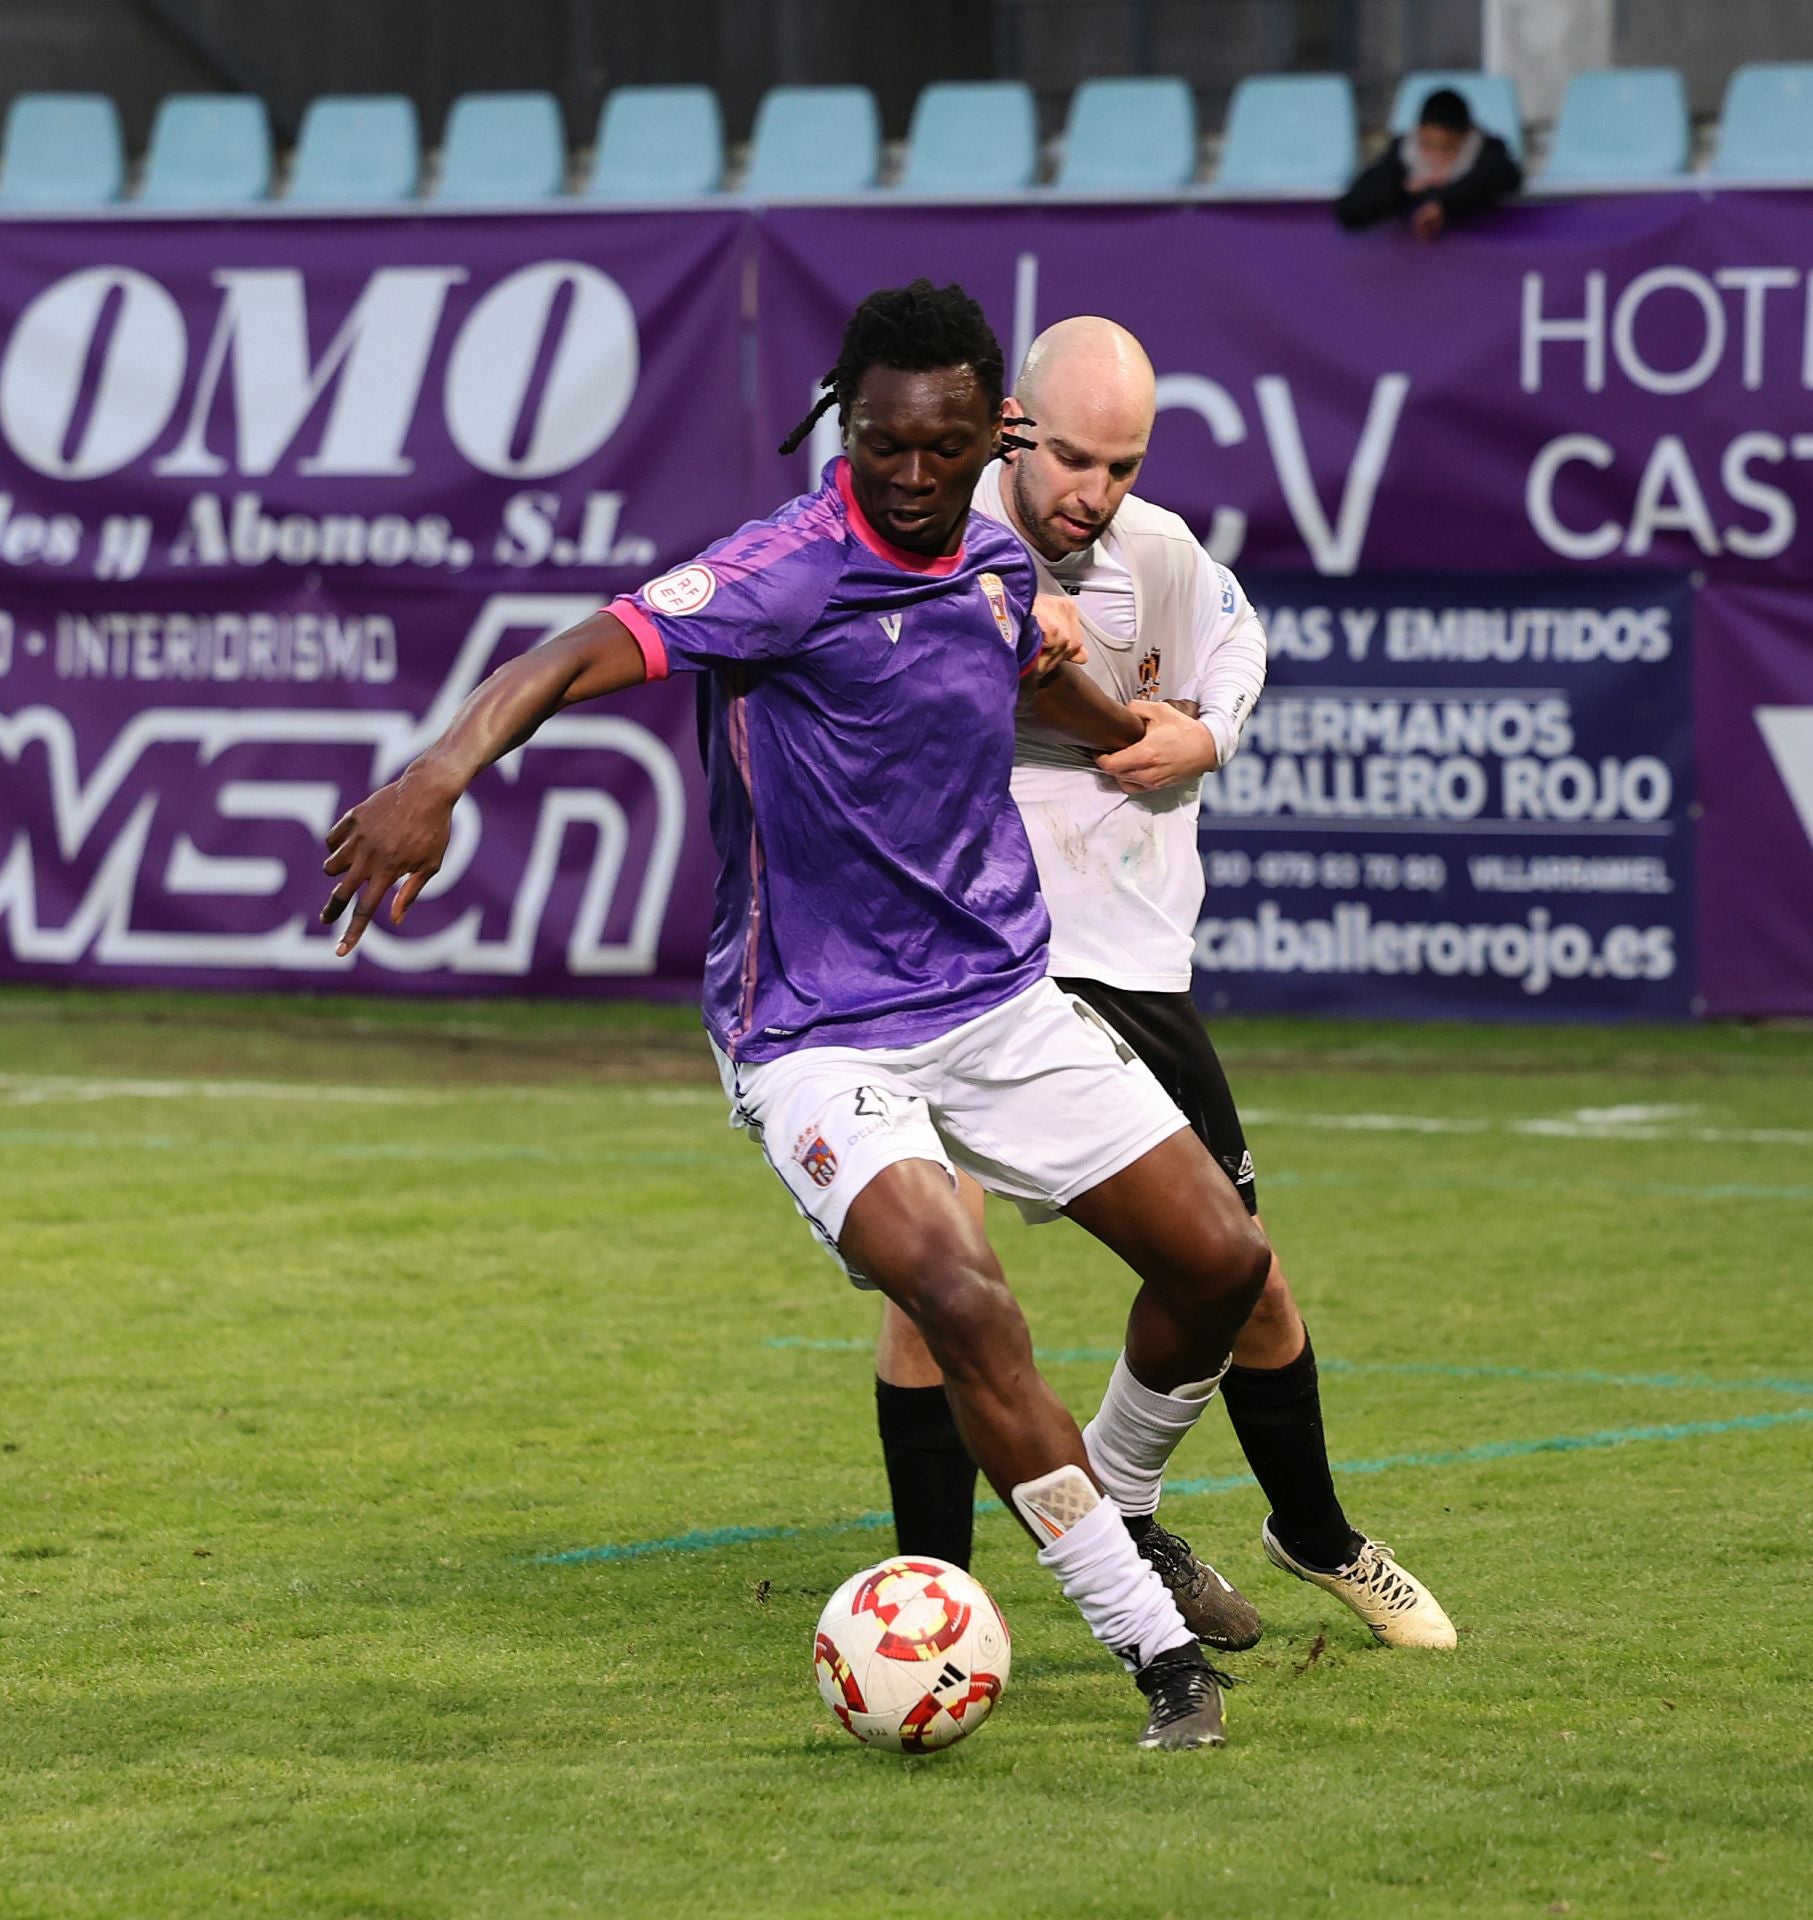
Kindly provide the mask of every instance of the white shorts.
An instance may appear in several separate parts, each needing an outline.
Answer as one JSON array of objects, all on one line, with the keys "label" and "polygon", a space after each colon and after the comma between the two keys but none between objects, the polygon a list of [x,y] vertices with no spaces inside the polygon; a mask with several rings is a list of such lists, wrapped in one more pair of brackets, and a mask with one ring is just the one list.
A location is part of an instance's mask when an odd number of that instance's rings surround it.
[{"label": "white shorts", "polygon": [[[1029,1220],[1046,1220],[1188,1124],[1149,1070],[1093,1009],[1046,978],[1002,1005],[918,1047],[891,1049],[805,1048],[770,1062],[735,1064],[714,1047],[735,1124],[748,1128],[828,1252],[834,1256],[850,1206],[868,1183],[890,1164],[917,1159],[968,1172],[986,1188],[1016,1202]],[[857,1285],[868,1284],[839,1259]]]}]

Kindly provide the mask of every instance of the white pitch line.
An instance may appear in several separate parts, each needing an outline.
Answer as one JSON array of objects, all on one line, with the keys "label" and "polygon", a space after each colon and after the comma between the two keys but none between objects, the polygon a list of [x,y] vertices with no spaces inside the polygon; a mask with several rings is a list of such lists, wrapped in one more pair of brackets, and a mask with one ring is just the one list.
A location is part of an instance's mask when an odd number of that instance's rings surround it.
[{"label": "white pitch line", "polygon": [[1641,1123],[1600,1117],[1620,1110],[1583,1110],[1575,1115],[1506,1120],[1385,1113],[1332,1114],[1271,1108],[1242,1108],[1246,1123],[1327,1131],[1470,1135],[1498,1132],[1528,1138],[1619,1143],[1682,1142],[1813,1147],[1813,1130],[1782,1128],[1730,1128],[1676,1124]]},{"label": "white pitch line", "polygon": [[623,1082],[601,1082],[595,1087],[504,1087],[424,1088],[324,1083],[290,1083],[247,1080],[125,1079],[0,1073],[0,1108],[121,1100],[173,1101],[214,1100],[304,1104],[346,1104],[396,1106],[485,1102],[569,1101],[628,1096],[652,1106],[724,1108],[723,1094],[716,1089],[667,1086],[635,1087]]},{"label": "white pitch line", "polygon": [[1444,1134],[1476,1134],[1492,1131],[1497,1123],[1484,1119],[1364,1112],[1339,1114],[1298,1112],[1280,1109],[1241,1107],[1241,1118],[1249,1124],[1295,1126],[1317,1130],[1336,1131]]},{"label": "white pitch line", "polygon": [[[618,1099],[656,1107],[722,1109],[723,1097],[717,1089],[668,1084],[638,1085],[623,1081],[601,1081],[593,1086],[414,1087],[242,1080],[142,1079],[0,1073],[0,1108],[120,1100],[200,1100],[391,1106]],[[1691,1106],[1628,1105],[1578,1109],[1573,1114],[1506,1119],[1364,1111],[1336,1113],[1268,1107],[1243,1108],[1248,1124],[1340,1132],[1470,1136],[1498,1133],[1524,1138],[1615,1143],[1674,1142],[1813,1147],[1813,1130],[1790,1128],[1737,1128],[1690,1124]]]}]

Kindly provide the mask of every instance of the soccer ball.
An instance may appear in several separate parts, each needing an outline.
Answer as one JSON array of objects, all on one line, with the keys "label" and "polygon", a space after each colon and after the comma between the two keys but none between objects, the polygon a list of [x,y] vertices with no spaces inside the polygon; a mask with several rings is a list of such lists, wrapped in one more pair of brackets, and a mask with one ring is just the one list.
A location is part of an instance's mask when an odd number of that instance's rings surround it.
[{"label": "soccer ball", "polygon": [[1009,1678],[1010,1636],[1006,1622],[988,1592],[964,1570],[932,1556],[900,1556],[858,1572],[837,1589],[824,1608],[815,1635],[814,1664],[820,1694],[843,1727],[863,1744],[901,1753],[925,1753],[949,1747],[976,1730],[987,1719]]}]

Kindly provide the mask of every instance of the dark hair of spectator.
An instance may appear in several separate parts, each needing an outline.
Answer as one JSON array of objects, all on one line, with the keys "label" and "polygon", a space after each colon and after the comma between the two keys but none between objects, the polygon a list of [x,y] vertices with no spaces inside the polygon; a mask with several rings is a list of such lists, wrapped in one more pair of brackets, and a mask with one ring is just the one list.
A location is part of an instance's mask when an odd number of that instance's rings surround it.
[{"label": "dark hair of spectator", "polygon": [[935,289],[923,276],[904,289],[877,290],[858,306],[846,327],[837,363],[823,379],[824,395],[778,450],[784,455],[797,449],[820,417],[835,404],[840,424],[846,421],[861,378],[873,365],[914,372],[959,366],[969,366],[987,398],[991,413],[999,409],[1004,393],[1004,361],[1001,346],[978,304],[957,284]]},{"label": "dark hair of spectator", "polygon": [[1433,90],[1423,101],[1418,118],[1419,125],[1436,127],[1462,134],[1471,131],[1474,123],[1466,100],[1457,90],[1447,88]]}]

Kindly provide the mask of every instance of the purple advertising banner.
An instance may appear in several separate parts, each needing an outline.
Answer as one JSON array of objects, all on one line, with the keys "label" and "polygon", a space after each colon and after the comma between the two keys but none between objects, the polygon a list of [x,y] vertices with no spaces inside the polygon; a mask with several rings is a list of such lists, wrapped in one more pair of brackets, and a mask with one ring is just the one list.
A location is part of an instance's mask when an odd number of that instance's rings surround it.
[{"label": "purple advertising banner", "polygon": [[[1333,584],[1356,574],[1492,574],[1575,575],[1590,606],[1598,573],[1650,569],[1709,584],[1697,684],[1702,724],[1716,729],[1698,764],[1708,781],[1706,1007],[1715,1012],[1806,1010],[1813,1001],[1804,737],[1790,711],[1813,684],[1813,346],[1813,193],[1741,192],[1529,201],[1424,246],[1400,232],[1342,233],[1321,206],[1144,205],[769,211],[761,229],[763,455],[771,491],[794,491],[826,450],[827,432],[791,462],[766,453],[803,410],[856,297],[920,273],[965,284],[991,313],[1013,366],[1038,329],[1072,312],[1105,311],[1139,334],[1156,363],[1160,413],[1139,490],[1182,514],[1217,557],[1241,568],[1307,571]],[[1676,965],[1667,978],[1615,979],[1624,961],[1597,947],[1606,976],[1560,981],[1516,1004],[1531,1013],[1687,1011],[1697,982],[1688,968],[1687,892],[1676,889],[1631,921],[1668,930]],[[1423,973],[1341,987],[1303,973],[1245,982],[1235,1003],[1462,1014],[1495,997],[1477,982]],[[1646,738],[1635,712],[1600,735],[1606,754],[1669,763],[1677,827],[1693,795],[1675,734]],[[1529,873],[1555,846],[1533,823],[1502,822],[1495,848]],[[1316,860],[1352,852],[1352,835],[1305,819],[1292,849]],[[1770,715],[1752,718],[1758,677],[1770,681]],[[1742,875],[1743,913],[1731,919],[1720,906]],[[1494,603],[1510,607],[1527,593],[1508,579]],[[1274,689],[1305,664],[1281,659]],[[1686,853],[1675,831],[1671,886]],[[1738,811],[1767,829],[1745,838]]]},{"label": "purple advertising banner", "polygon": [[1717,1015],[1813,1015],[1813,622],[1806,588],[1708,587],[1699,594],[1695,716],[1701,822],[1700,982],[1705,1012]]},{"label": "purple advertising banner", "polygon": [[[1805,1010],[1813,1000],[1805,730],[1813,645],[1800,609],[1813,581],[1813,194],[1786,190],[1530,200],[1423,246],[1398,233],[1344,234],[1320,205],[1017,203],[335,218],[8,220],[0,260],[0,978],[383,989],[687,993],[697,984],[712,872],[685,686],[568,716],[473,791],[449,868],[401,937],[372,936],[350,967],[316,926],[322,825],[408,758],[479,670],[809,486],[837,442],[832,419],[792,458],[772,450],[811,402],[857,299],[918,274],[963,281],[984,303],[1014,364],[1038,327],[1103,308],[1142,335],[1158,367],[1160,415],[1140,491],[1181,513],[1221,560],[1373,593],[1381,576],[1464,576],[1475,608],[1592,608],[1635,575],[1701,581],[1695,735],[1706,793],[1705,1000],[1714,1012]],[[1623,919],[1670,931],[1676,973],[1633,979],[1601,943],[1605,974],[1527,994],[1525,1012],[1679,1012],[1687,1003],[1687,871],[1676,841],[1655,911]],[[1588,725],[1591,755],[1666,763],[1676,812],[1689,798],[1677,740],[1633,709],[1616,729]],[[1481,1010],[1483,989],[1428,969],[1365,1004],[1430,1014]],[[1493,841],[1526,874],[1553,837],[1520,814]],[[1353,839],[1321,820],[1283,851],[1341,855]],[[1279,975],[1275,1005],[1324,1005],[1327,982]],[[1272,708],[1318,667],[1280,646]],[[1393,605],[1454,606],[1452,577]]]},{"label": "purple advertising banner", "polygon": [[232,986],[689,992],[706,939],[711,887],[689,687],[663,686],[553,723],[461,803],[448,865],[397,936],[375,925],[349,966],[320,926],[322,834],[343,809],[408,762],[485,670],[736,524],[746,509],[742,215],[724,212],[660,216],[7,224],[0,285],[0,973],[16,978]]},{"label": "purple advertising banner", "polygon": [[0,864],[0,917],[11,978],[124,984],[430,990],[468,994],[546,989],[684,993],[695,989],[708,930],[713,880],[689,683],[665,683],[559,717],[478,781],[456,810],[448,860],[398,933],[375,921],[350,962],[332,953],[340,929],[321,927],[323,838],[339,814],[407,765],[490,668],[591,612],[595,596],[528,592],[470,595],[367,584],[354,593],[290,585],[267,593],[255,612],[222,587],[142,591],[124,611],[118,591],[69,590],[54,614],[0,609],[0,663],[10,711],[0,710],[0,774],[6,779],[6,856]]},{"label": "purple advertising banner", "polygon": [[1682,1018],[1692,1003],[1691,590],[1678,576],[1378,577],[1339,581],[1250,571],[1245,581],[1271,637],[1271,674],[1238,758],[1204,782],[1200,837],[1209,890],[1196,938],[1197,998],[1210,1010],[1418,1015],[1438,1004],[1450,1015],[1498,1018]]},{"label": "purple advertising banner", "polygon": [[1813,193],[1681,194],[1529,202],[1454,231],[1432,247],[1397,231],[1345,233],[1322,206],[1145,205],[769,210],[761,225],[762,492],[799,491],[824,444],[787,462],[768,453],[805,409],[856,299],[919,274],[964,283],[990,314],[1013,365],[1036,330],[1072,313],[1106,312],[1139,335],[1157,368],[1160,413],[1140,490],[1183,515],[1224,563],[1323,573],[1537,571],[1587,564],[1767,579],[1813,579],[1813,431],[1813,280],[1808,271]]}]

